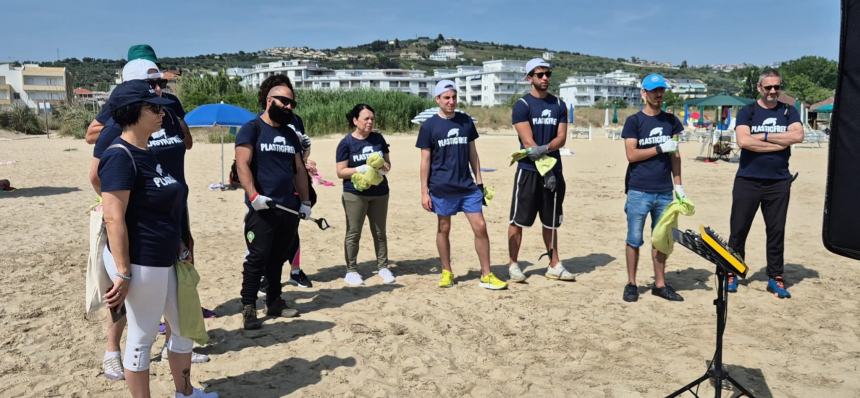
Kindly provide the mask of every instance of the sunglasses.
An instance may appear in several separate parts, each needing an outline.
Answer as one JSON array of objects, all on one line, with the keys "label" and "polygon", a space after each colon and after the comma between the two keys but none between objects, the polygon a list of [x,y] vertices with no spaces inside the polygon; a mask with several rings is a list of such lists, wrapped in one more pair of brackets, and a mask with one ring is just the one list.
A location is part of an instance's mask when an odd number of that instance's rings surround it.
[{"label": "sunglasses", "polygon": [[763,89],[767,92],[772,91],[770,90],[780,91],[781,89],[781,85],[770,85],[768,86],[762,86]]},{"label": "sunglasses", "polygon": [[297,107],[297,103],[294,99],[283,96],[271,96],[270,98],[276,99],[283,104],[284,107],[291,107],[295,108]]},{"label": "sunglasses", "polygon": [[550,78],[552,74],[552,71],[548,71],[544,72],[536,72],[531,74],[531,76],[537,77],[539,79],[543,78],[545,76],[548,78]]},{"label": "sunglasses", "polygon": [[165,79],[148,79],[147,81],[152,89],[156,89],[154,88],[159,87],[162,89],[166,88],[168,83],[169,82]]}]

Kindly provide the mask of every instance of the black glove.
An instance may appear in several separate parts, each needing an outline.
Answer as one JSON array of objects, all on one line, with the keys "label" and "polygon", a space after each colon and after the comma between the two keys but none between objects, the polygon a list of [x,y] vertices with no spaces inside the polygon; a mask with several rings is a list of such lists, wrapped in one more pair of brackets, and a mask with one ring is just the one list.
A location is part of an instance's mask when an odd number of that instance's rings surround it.
[{"label": "black glove", "polygon": [[307,135],[302,135],[300,139],[303,150],[307,151],[311,146],[311,141],[309,136]]},{"label": "black glove", "polygon": [[533,162],[539,159],[543,156],[547,154],[548,150],[548,145],[539,145],[541,146],[532,147],[528,149],[528,156]]},{"label": "black glove", "polygon": [[555,192],[556,190],[557,185],[557,181],[556,177],[554,173],[550,171],[543,177],[544,183],[544,188],[550,191],[551,192]]},{"label": "black glove", "polygon": [[478,187],[482,196],[482,204],[483,206],[487,206],[486,195],[485,196],[484,184],[477,184]]}]

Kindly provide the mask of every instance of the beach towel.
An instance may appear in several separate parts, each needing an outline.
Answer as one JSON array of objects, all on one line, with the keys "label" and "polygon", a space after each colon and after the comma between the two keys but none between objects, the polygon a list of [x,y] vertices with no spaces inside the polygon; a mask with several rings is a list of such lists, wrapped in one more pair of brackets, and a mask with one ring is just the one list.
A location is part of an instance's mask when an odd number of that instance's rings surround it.
[{"label": "beach towel", "polygon": [[113,283],[104,266],[103,255],[107,240],[107,236],[106,229],[103,222],[103,208],[98,202],[90,211],[89,244],[89,252],[86,277],[85,290],[85,307],[86,315],[89,316],[104,305],[103,297],[109,290],[112,287]]},{"label": "beach towel", "polygon": [[[535,165],[540,175],[543,176],[549,171],[553,169],[557,162],[557,159],[546,155],[543,155],[542,157],[535,161]],[[511,160],[509,166],[527,157],[528,155],[528,149],[521,149],[516,151],[511,154]]]},{"label": "beach towel", "polygon": [[674,199],[666,208],[663,212],[652,233],[652,246],[660,252],[668,255],[672,254],[674,242],[672,235],[672,230],[676,228],[678,223],[678,216],[681,215],[689,216],[695,214],[695,207],[693,203],[686,198],[679,198],[677,193],[673,193]]},{"label": "beach towel", "polygon": [[188,338],[200,345],[204,345],[208,343],[209,337],[205,327],[199,296],[197,292],[197,288],[200,278],[193,264],[186,261],[178,261],[175,267],[177,280],[177,294],[179,318],[179,334],[184,337]]}]

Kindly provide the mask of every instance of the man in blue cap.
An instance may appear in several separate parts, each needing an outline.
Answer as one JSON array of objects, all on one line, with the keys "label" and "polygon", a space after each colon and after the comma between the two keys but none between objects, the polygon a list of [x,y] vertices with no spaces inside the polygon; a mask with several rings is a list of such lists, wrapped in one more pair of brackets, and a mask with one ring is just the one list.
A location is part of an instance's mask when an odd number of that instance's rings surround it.
[{"label": "man in blue cap", "polygon": [[[565,145],[567,132],[567,108],[564,102],[548,92],[552,72],[550,64],[541,58],[533,58],[526,63],[526,78],[531,84],[531,91],[515,102],[512,111],[512,124],[517,132],[521,148],[528,150],[528,156],[518,161],[511,207],[508,232],[509,264],[510,281],[523,282],[527,279],[518,262],[518,254],[522,240],[522,228],[532,226],[538,213],[542,227],[542,235],[550,260],[544,277],[557,280],[574,281],[576,277],[560,263],[555,230],[561,225],[565,186],[559,149]],[[542,176],[538,171],[535,162],[546,156],[556,159],[556,165]]]},{"label": "man in blue cap", "polygon": [[[639,249],[643,244],[643,231],[646,217],[650,214],[652,231],[663,211],[673,201],[673,191],[680,197],[685,197],[681,177],[681,160],[677,150],[679,144],[672,138],[683,131],[683,126],[675,115],[662,111],[663,97],[669,86],[663,76],[655,73],[647,76],[642,80],[640,94],[644,103],[642,110],[626,119],[621,135],[624,140],[626,156],[629,162],[625,178],[627,229],[625,251],[628,279],[628,284],[624,287],[623,300],[629,302],[636,302],[639,296],[636,280],[636,275],[639,258]],[[672,301],[684,301],[665,280],[665,263],[668,255],[651,248],[655,282],[651,290],[653,295]]]}]

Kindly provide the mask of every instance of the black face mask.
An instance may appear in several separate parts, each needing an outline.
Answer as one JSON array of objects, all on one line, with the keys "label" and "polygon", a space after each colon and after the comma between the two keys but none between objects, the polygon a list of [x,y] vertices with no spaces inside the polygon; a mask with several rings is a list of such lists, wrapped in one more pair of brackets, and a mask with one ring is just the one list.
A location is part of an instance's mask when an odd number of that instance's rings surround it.
[{"label": "black face mask", "polygon": [[289,124],[293,122],[294,116],[291,110],[286,108],[282,108],[276,105],[272,104],[267,112],[268,115],[271,120],[280,125],[285,125]]}]

